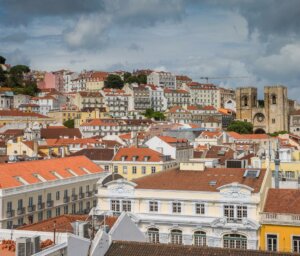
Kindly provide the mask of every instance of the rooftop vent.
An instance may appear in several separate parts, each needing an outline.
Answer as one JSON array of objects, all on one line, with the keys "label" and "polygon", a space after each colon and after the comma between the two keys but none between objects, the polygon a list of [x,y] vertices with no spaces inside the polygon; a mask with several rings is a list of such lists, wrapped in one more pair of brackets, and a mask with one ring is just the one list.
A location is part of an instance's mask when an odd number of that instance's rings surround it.
[{"label": "rooftop vent", "polygon": [[244,174],[243,177],[254,178],[258,178],[260,173],[260,170],[253,170],[247,169]]}]

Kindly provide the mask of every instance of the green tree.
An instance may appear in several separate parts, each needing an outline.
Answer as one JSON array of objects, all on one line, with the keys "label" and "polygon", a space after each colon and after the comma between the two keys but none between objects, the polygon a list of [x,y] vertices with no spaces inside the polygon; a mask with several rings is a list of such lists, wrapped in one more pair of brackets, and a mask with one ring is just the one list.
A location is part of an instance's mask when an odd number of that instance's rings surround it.
[{"label": "green tree", "polygon": [[21,74],[26,73],[30,72],[30,68],[28,66],[24,65],[17,65],[13,66],[10,70],[10,74],[16,74],[23,75]]},{"label": "green tree", "polygon": [[119,89],[123,88],[124,82],[121,78],[120,76],[111,74],[111,75],[108,76],[105,85],[106,88],[114,88]]},{"label": "green tree", "polygon": [[147,76],[144,74],[139,74],[137,78],[138,78],[139,84],[147,84]]},{"label": "green tree", "polygon": [[165,115],[161,112],[157,111],[155,111],[152,109],[147,109],[143,115],[147,118],[149,118],[149,119],[153,118],[157,121],[161,121],[166,119]]},{"label": "green tree", "polygon": [[75,123],[74,119],[70,119],[66,121],[62,124],[68,128],[74,128],[75,124]]},{"label": "green tree", "polygon": [[3,56],[0,56],[0,64],[5,64],[6,60]]},{"label": "green tree", "polygon": [[249,134],[253,133],[253,125],[252,123],[236,120],[232,122],[231,122],[227,129],[229,131],[238,132],[236,133],[245,134]]},{"label": "green tree", "polygon": [[126,84],[127,79],[131,77],[133,75],[129,72],[125,72],[127,73],[124,73],[124,81]]},{"label": "green tree", "polygon": [[1,85],[5,84],[7,79],[6,74],[2,69],[0,66],[0,85]]}]

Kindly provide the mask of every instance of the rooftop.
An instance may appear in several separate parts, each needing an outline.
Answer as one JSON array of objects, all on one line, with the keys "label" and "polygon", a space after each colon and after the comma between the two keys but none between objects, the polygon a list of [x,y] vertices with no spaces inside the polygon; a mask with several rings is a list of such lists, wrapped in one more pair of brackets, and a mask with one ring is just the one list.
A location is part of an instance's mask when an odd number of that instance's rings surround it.
[{"label": "rooftop", "polygon": [[55,159],[41,160],[21,162],[16,163],[2,164],[0,166],[0,188],[4,189],[7,188],[11,188],[39,183],[56,180],[65,179],[77,176],[83,176],[89,174],[98,173],[103,172],[103,169],[95,164],[84,156],[76,156],[74,157],[61,158]]},{"label": "rooftop", "polygon": [[78,156],[83,155],[90,159],[90,160],[97,161],[110,161],[113,159],[114,155],[114,149],[104,148],[91,148],[87,149],[83,149],[71,155],[74,156]]},{"label": "rooftop", "polygon": [[80,130],[77,128],[56,127],[50,127],[52,128],[42,128],[41,131],[41,138],[48,139],[56,139],[61,137],[66,138],[75,138],[73,137],[81,138],[82,136]]},{"label": "rooftop", "polygon": [[16,116],[24,117],[29,117],[44,118],[48,118],[50,117],[46,116],[36,113],[32,112],[25,112],[18,110],[0,110],[0,116],[3,117],[18,117]]},{"label": "rooftop", "polygon": [[[213,168],[209,169],[205,169],[205,171],[181,171],[177,169],[170,170],[154,174],[137,179],[132,181],[137,184],[137,189],[148,189],[171,190],[203,191],[207,191],[216,192],[218,188],[224,185],[236,182],[240,184],[248,186],[254,189],[255,193],[259,192],[265,175],[266,169],[261,169],[259,177],[257,178],[243,177],[246,169],[236,168]],[[210,185],[210,181],[215,181],[216,185],[214,186]]]}]

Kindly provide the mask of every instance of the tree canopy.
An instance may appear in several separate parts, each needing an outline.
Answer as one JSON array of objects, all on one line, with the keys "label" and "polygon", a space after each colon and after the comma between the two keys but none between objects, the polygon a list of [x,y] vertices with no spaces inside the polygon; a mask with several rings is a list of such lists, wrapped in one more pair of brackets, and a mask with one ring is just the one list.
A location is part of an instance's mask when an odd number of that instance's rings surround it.
[{"label": "tree canopy", "polygon": [[0,56],[0,64],[5,64],[6,60],[3,56]]},{"label": "tree canopy", "polygon": [[125,83],[129,83],[146,84],[147,82],[147,76],[143,74],[138,74],[140,75],[135,76],[128,72],[127,71],[124,75],[124,81]]},{"label": "tree canopy", "polygon": [[148,118],[152,119],[153,118],[157,121],[162,121],[166,119],[165,115],[161,112],[157,111],[155,111],[152,109],[147,109],[144,114],[145,117]]},{"label": "tree canopy", "polygon": [[75,120],[74,119],[70,119],[66,121],[62,124],[66,127],[69,128],[74,128],[75,124]]},{"label": "tree canopy", "polygon": [[231,122],[227,129],[229,131],[238,132],[236,133],[243,134],[252,134],[253,132],[253,124],[251,123],[238,120],[234,120],[236,121]]},{"label": "tree canopy", "polygon": [[119,89],[123,88],[124,84],[124,82],[121,78],[120,76],[112,74],[108,75],[106,83],[105,82],[105,87],[108,88],[112,88]]}]

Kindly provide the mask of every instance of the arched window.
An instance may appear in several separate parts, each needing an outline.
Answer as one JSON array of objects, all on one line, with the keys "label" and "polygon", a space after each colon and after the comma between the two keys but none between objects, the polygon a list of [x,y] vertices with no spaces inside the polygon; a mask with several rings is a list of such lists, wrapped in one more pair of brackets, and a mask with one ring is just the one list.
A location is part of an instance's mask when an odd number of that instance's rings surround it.
[{"label": "arched window", "polygon": [[272,100],[272,104],[278,104],[276,103],[277,99],[276,95],[272,95],[271,100]]},{"label": "arched window", "polygon": [[223,240],[223,247],[226,248],[232,248],[243,249],[247,249],[247,240],[246,236],[245,236],[238,234],[226,234],[228,235],[224,235]]},{"label": "arched window", "polygon": [[243,107],[244,106],[248,106],[248,97],[246,96],[244,96],[242,100]]},{"label": "arched window", "polygon": [[194,245],[199,246],[206,246],[206,233],[202,231],[197,231],[195,232],[194,233]]},{"label": "arched window", "polygon": [[171,230],[171,243],[174,244],[182,244],[182,232],[181,230],[173,229],[175,230]]},{"label": "arched window", "polygon": [[149,228],[148,231],[148,239],[150,243],[159,243],[159,229],[155,228]]}]

